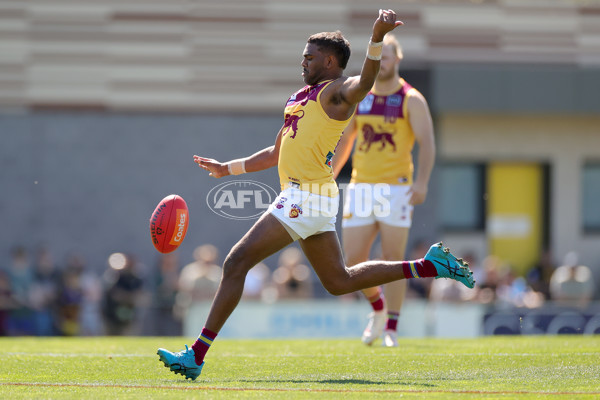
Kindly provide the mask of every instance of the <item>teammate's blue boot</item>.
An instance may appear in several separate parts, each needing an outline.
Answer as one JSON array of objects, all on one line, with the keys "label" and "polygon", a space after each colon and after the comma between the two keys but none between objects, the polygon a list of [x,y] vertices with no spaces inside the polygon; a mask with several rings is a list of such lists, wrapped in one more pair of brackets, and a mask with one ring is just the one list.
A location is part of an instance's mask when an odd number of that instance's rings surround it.
[{"label": "teammate's blue boot", "polygon": [[174,373],[184,375],[186,379],[190,379],[195,380],[201,373],[201,371],[205,363],[203,361],[201,365],[197,365],[194,356],[194,350],[190,348],[186,344],[186,349],[176,353],[171,352],[160,347],[157,352],[159,356],[160,361]]},{"label": "teammate's blue boot", "polygon": [[424,259],[433,263],[438,273],[436,279],[441,278],[449,278],[462,283],[469,288],[473,288],[475,283],[472,272],[468,267],[468,263],[467,263],[461,259],[458,259],[450,253],[449,249],[443,246],[442,241],[431,246]]}]

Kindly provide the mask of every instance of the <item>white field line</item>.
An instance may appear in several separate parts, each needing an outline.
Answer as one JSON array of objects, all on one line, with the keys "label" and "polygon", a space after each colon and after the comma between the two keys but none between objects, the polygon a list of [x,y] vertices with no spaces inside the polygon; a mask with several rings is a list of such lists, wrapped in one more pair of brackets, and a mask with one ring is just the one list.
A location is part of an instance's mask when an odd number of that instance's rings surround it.
[{"label": "white field line", "polygon": [[[406,358],[414,356],[417,357],[455,357],[466,356],[473,357],[477,356],[498,357],[556,357],[567,356],[571,357],[584,356],[599,356],[600,354],[595,352],[584,352],[576,353],[572,352],[564,353],[485,353],[462,353],[458,354],[452,353],[405,353],[401,354],[395,353],[373,354],[369,354],[369,357],[383,357]],[[133,357],[137,357],[141,358],[148,357],[156,357],[156,354],[152,353],[139,354],[129,353],[51,353],[29,352],[0,352],[0,356],[24,356],[47,357],[120,357],[124,358]],[[288,358],[315,357],[323,357],[336,358],[340,357],[357,356],[353,353],[341,354],[323,354],[271,354],[270,357]],[[234,358],[256,358],[264,356],[253,354],[234,354],[220,353],[218,357],[223,358],[227,357]]]},{"label": "white field line", "polygon": [[431,393],[464,394],[495,395],[517,395],[522,394],[527,395],[531,394],[551,396],[558,395],[599,396],[600,392],[565,391],[561,392],[541,391],[498,391],[476,390],[452,390],[388,389],[355,389],[317,388],[313,389],[303,388],[234,387],[197,386],[191,383],[187,386],[143,385],[109,384],[89,384],[67,383],[40,383],[18,382],[12,382],[10,383],[0,383],[0,386],[31,387],[56,387],[91,388],[114,388],[137,389],[147,390],[150,389],[161,390],[226,391],[278,392],[319,392],[342,393],[420,393],[424,394]]}]

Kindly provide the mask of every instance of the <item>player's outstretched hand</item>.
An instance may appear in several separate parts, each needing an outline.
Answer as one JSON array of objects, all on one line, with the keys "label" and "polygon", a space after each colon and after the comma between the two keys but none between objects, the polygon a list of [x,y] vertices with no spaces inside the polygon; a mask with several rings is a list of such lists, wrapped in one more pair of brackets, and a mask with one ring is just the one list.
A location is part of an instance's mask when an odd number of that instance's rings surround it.
[{"label": "player's outstretched hand", "polygon": [[198,164],[199,167],[209,172],[209,176],[211,176],[215,178],[219,178],[227,175],[228,169],[226,165],[217,161],[213,159],[198,156],[194,154],[194,162]]},{"label": "player's outstretched hand", "polygon": [[372,38],[373,42],[378,42],[382,41],[384,36],[389,32],[396,28],[396,27],[404,24],[403,22],[397,19],[396,13],[392,10],[385,10],[379,9],[379,15],[373,26],[373,33]]}]

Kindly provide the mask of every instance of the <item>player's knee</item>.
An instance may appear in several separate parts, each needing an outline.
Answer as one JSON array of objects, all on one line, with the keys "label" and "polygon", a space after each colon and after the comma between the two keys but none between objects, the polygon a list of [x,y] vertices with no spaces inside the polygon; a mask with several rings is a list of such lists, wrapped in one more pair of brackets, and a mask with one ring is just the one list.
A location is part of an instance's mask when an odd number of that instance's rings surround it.
[{"label": "player's knee", "polygon": [[348,293],[348,290],[346,286],[343,281],[339,281],[333,280],[332,281],[322,282],[324,287],[331,295],[338,296],[343,295]]},{"label": "player's knee", "polygon": [[245,259],[242,254],[238,251],[232,250],[227,256],[224,261],[222,273],[223,279],[245,278],[247,272],[250,268],[245,265]]}]

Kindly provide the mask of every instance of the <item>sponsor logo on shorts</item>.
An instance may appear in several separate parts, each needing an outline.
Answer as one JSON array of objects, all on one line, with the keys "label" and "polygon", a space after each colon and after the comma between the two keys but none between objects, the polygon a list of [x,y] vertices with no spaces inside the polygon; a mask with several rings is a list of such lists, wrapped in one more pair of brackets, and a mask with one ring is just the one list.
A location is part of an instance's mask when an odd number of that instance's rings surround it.
[{"label": "sponsor logo on shorts", "polygon": [[292,218],[296,218],[301,214],[303,213],[302,208],[296,204],[292,204],[291,207],[289,214],[289,217]]},{"label": "sponsor logo on shorts", "polygon": [[277,197],[277,192],[269,186],[260,182],[249,180],[237,180],[222,183],[216,186],[207,193],[206,200],[207,204],[214,213],[225,218],[237,220],[249,220],[256,219],[267,210],[269,206]]},{"label": "sponsor logo on shorts", "polygon": [[281,197],[275,207],[278,209],[282,209],[284,206],[284,204],[287,200],[287,198],[285,197]]}]

